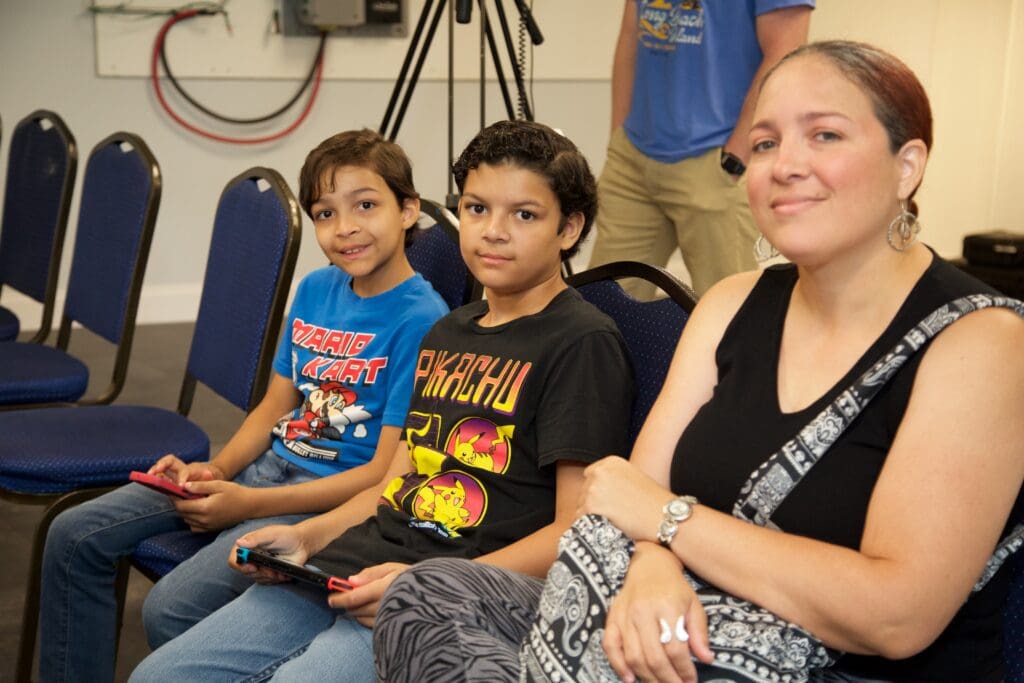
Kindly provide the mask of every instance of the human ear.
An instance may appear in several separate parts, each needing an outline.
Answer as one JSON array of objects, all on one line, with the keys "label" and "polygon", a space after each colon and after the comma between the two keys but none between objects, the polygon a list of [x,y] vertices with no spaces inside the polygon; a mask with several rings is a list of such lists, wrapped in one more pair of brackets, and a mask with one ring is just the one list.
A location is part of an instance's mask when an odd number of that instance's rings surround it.
[{"label": "human ear", "polygon": [[582,231],[584,220],[584,215],[580,212],[575,212],[567,217],[564,221],[559,233],[561,241],[561,249],[564,251],[572,248],[577,242]]},{"label": "human ear", "polygon": [[407,198],[402,203],[402,208],[401,212],[403,228],[407,229],[411,227],[418,221],[420,213],[420,202],[418,198]]},{"label": "human ear", "polygon": [[928,151],[923,141],[919,139],[907,141],[896,154],[898,169],[899,180],[898,193],[899,200],[907,199],[920,184],[922,180],[928,157]]}]

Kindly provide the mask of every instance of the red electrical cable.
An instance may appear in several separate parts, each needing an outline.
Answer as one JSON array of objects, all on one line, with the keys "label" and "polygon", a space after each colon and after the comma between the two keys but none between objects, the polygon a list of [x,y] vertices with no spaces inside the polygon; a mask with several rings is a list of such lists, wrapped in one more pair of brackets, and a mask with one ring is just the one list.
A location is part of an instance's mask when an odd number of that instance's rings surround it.
[{"label": "red electrical cable", "polygon": [[212,140],[233,144],[257,144],[269,142],[285,137],[296,129],[307,117],[317,96],[321,80],[323,67],[323,54],[319,58],[309,100],[297,119],[289,126],[280,132],[266,136],[251,138],[242,138],[219,135],[202,129],[186,121],[173,110],[165,99],[159,83],[158,65],[160,49],[170,28],[178,22],[192,17],[202,12],[194,9],[180,12],[173,15],[164,23],[156,37],[151,62],[151,78],[157,98],[162,107],[175,122],[193,133]]}]

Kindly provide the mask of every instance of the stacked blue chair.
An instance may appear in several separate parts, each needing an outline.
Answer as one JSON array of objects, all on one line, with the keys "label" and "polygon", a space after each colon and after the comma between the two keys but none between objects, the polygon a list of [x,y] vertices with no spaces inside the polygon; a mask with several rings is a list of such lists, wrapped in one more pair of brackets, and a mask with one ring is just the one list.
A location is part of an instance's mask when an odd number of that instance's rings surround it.
[{"label": "stacked blue chair", "polygon": [[231,180],[222,194],[217,209],[198,316],[176,412],[149,406],[103,405],[22,410],[0,413],[0,428],[7,437],[0,441],[0,496],[19,502],[48,505],[33,544],[17,670],[18,681],[28,681],[31,673],[38,619],[40,570],[46,534],[53,519],[61,511],[127,482],[131,470],[146,470],[161,456],[171,451],[187,462],[209,458],[209,440],[202,429],[187,419],[198,381],[245,411],[257,405],[265,390],[298,250],[301,221],[298,204],[282,178],[271,169],[253,168]]},{"label": "stacked blue chair", "polygon": [[[696,298],[691,289],[664,269],[639,262],[622,261],[606,264],[571,276],[567,282],[581,293],[583,297],[614,320],[624,338],[634,371],[635,397],[631,418],[630,443],[634,441],[663,385],[681,333],[696,304]],[[645,302],[638,301],[625,292],[616,281],[628,277],[640,278],[653,283],[665,293],[668,297]]]},{"label": "stacked blue chair", "polygon": [[[114,400],[122,388],[127,371],[139,298],[161,194],[161,179],[158,165],[145,143],[134,134],[121,132],[105,138],[92,151],[87,162],[81,197],[78,225],[66,300],[55,347],[29,343],[7,342],[0,344],[0,408],[59,403],[104,404]],[[89,386],[89,369],[67,351],[74,322],[116,345],[112,377],[108,387],[96,397],[79,401]]]},{"label": "stacked blue chair", "polygon": [[407,251],[407,257],[412,267],[430,283],[452,310],[481,297],[482,291],[463,261],[459,247],[458,220],[448,209],[432,201],[421,199],[421,211],[434,221],[434,225],[421,230]]},{"label": "stacked blue chair", "polygon": [[[38,330],[30,341],[36,344],[45,341],[51,329],[61,256],[77,166],[77,148],[74,138],[61,118],[53,112],[37,109],[18,123],[11,138],[7,172],[6,188],[0,232],[0,284],[30,297],[42,304],[42,318]],[[15,340],[21,328],[20,321],[12,311],[0,305],[0,341]]]}]

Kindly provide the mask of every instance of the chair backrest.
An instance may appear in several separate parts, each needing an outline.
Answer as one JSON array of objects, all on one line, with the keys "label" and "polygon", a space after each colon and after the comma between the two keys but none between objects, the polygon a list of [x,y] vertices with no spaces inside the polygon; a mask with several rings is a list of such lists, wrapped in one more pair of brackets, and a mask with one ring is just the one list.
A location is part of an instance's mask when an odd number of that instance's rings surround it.
[{"label": "chair backrest", "polygon": [[258,403],[265,391],[300,244],[301,216],[298,203],[284,179],[274,170],[254,166],[228,182],[218,202],[204,280],[202,295],[178,409],[184,414],[189,410],[196,380],[247,412]]},{"label": "chair backrest", "polygon": [[[596,306],[614,320],[625,340],[633,367],[636,391],[630,425],[630,444],[634,441],[665,380],[680,335],[697,301],[692,290],[664,269],[643,263],[623,261],[606,264],[571,276],[567,282],[578,290],[585,299]],[[665,293],[668,297],[642,303],[628,295],[616,281],[628,277],[640,278],[653,283]]]},{"label": "chair backrest", "polygon": [[50,332],[61,256],[77,167],[78,154],[75,140],[62,119],[56,113],[38,109],[24,118],[17,124],[11,137],[0,237],[0,286],[7,285],[43,304],[41,324],[32,341],[44,341]]},{"label": "chair backrest", "polygon": [[143,140],[134,134],[118,132],[102,140],[94,147],[87,160],[81,196],[78,222],[66,300],[57,341],[58,348],[67,349],[72,323],[77,323],[117,345],[112,382],[99,398],[86,402],[107,403],[116,397],[123,385],[129,359],[139,298],[160,200],[162,180],[158,164]]},{"label": "chair backrest", "polygon": [[459,247],[458,220],[450,211],[432,201],[421,199],[421,210],[435,223],[427,228],[420,228],[419,233],[407,251],[407,257],[412,267],[428,281],[452,309],[480,298],[481,290],[462,259]]}]

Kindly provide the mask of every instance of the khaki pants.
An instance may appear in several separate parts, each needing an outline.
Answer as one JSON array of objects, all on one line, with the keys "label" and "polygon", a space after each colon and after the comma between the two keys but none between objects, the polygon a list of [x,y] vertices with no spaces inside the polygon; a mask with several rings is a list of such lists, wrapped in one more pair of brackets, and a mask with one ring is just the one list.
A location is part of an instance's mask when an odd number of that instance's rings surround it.
[{"label": "khaki pants", "polygon": [[[613,132],[609,145],[607,160],[598,184],[600,206],[597,218],[597,237],[590,263],[591,267],[618,260],[634,260],[664,267],[678,245],[694,288],[699,297],[714,283],[727,275],[756,268],[753,249],[757,234],[747,200],[744,177],[737,182],[720,167],[720,148],[715,148],[700,156],[669,164],[650,159],[634,148],[621,127]],[[654,295],[650,285],[626,284],[627,291],[641,299],[648,299]]]}]

